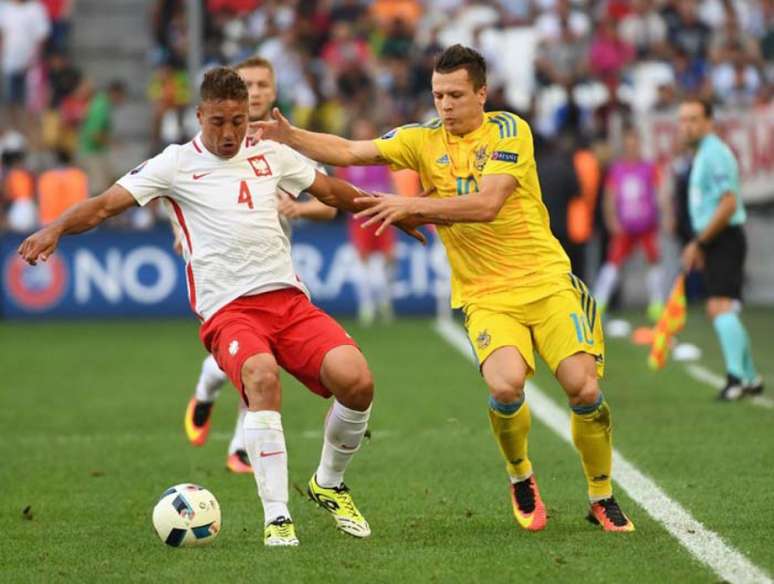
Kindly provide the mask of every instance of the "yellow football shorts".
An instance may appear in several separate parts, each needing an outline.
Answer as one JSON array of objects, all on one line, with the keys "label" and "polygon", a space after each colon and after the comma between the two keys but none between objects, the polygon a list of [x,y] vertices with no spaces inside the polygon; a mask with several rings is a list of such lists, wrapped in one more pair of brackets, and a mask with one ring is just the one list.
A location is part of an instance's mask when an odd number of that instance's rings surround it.
[{"label": "yellow football shorts", "polygon": [[535,348],[554,374],[562,360],[582,351],[596,357],[597,373],[600,378],[604,375],[604,339],[600,314],[595,301],[579,278],[569,274],[566,288],[561,288],[538,300],[521,305],[501,306],[468,304],[465,308],[465,327],[480,365],[499,347],[515,346],[530,368],[528,375],[533,375],[536,368],[534,350]]}]

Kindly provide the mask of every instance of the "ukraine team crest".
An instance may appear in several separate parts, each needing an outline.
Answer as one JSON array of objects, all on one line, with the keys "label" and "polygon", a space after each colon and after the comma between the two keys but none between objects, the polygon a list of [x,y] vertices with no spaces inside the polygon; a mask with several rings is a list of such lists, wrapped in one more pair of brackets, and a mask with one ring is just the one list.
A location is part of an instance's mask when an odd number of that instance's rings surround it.
[{"label": "ukraine team crest", "polygon": [[486,349],[490,344],[491,340],[491,336],[486,329],[479,333],[476,339],[477,346],[481,350]]}]

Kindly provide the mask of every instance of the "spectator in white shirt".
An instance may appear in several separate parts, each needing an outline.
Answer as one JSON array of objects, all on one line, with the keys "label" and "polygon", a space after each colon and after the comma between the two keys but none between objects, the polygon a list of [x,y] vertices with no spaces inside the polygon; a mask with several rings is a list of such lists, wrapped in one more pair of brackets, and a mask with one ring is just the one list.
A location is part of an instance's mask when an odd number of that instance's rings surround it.
[{"label": "spectator in white shirt", "polygon": [[26,129],[26,118],[23,114],[27,99],[26,84],[27,73],[40,56],[43,45],[49,33],[50,25],[45,9],[37,0],[10,0],[0,4],[0,69],[2,69],[2,101],[5,112],[9,117],[8,124],[21,123],[20,129]]}]

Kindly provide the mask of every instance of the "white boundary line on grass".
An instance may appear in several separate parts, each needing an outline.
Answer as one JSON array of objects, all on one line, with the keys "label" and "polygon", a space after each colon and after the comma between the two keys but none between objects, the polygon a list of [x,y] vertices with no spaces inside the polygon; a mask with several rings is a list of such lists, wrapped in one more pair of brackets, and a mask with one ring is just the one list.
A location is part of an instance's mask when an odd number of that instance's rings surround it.
[{"label": "white boundary line on grass", "polygon": [[[707,566],[725,581],[734,584],[772,583],[770,577],[722,539],[719,535],[706,528],[678,503],[670,498],[656,483],[641,472],[618,451],[614,449],[614,479],[650,516],[663,525],[668,532],[699,561]],[[572,445],[569,416],[566,411],[549,398],[533,383],[528,380],[527,385],[532,413],[566,442]],[[435,330],[442,338],[468,358],[475,362],[467,336],[462,328],[450,321],[436,321]]]},{"label": "white boundary line on grass", "polygon": [[[724,387],[726,382],[725,378],[713,372],[700,364],[694,363],[690,363],[685,366],[687,374],[696,380],[712,387],[716,389],[720,389]],[[774,409],[774,400],[764,396],[756,396],[743,399],[748,401],[754,405],[769,409]]]}]

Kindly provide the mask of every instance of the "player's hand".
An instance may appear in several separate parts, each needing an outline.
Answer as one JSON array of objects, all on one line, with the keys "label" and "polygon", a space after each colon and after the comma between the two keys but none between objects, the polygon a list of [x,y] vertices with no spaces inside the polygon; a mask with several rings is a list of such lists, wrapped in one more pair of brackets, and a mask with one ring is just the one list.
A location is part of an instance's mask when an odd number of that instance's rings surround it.
[{"label": "player's hand", "polygon": [[[416,217],[412,217],[411,203],[412,199],[398,196],[386,196],[378,192],[376,196],[359,198],[354,202],[368,206],[365,209],[355,214],[355,218],[370,217],[367,221],[362,224],[362,228],[381,222],[375,233],[378,237],[389,225],[393,225],[418,241],[423,245],[427,245],[427,239],[418,227],[426,222],[420,220]],[[395,200],[403,200],[408,202],[388,203]],[[388,205],[381,206],[383,202]]]},{"label": "player's hand", "polygon": [[405,220],[395,224],[395,227],[399,229],[405,233],[418,241],[423,245],[427,245],[427,237],[418,228],[422,223],[410,220]]},{"label": "player's hand", "polygon": [[366,208],[355,214],[355,218],[368,218],[360,227],[365,228],[376,224],[380,224],[375,233],[380,236],[389,225],[401,223],[416,213],[416,200],[413,198],[398,196],[385,196],[378,193],[376,197],[355,198],[355,203],[366,205]]},{"label": "player's hand", "polygon": [[704,266],[704,254],[697,241],[693,240],[685,246],[682,253],[681,262],[683,270],[687,272],[694,269],[701,270]]},{"label": "player's hand", "polygon": [[300,218],[301,214],[300,206],[287,195],[282,194],[278,196],[278,212],[289,220]]},{"label": "player's hand", "polygon": [[255,131],[254,136],[255,140],[267,139],[282,143],[289,143],[293,127],[287,119],[282,114],[279,109],[275,107],[271,111],[272,120],[268,121],[260,121],[249,125]]},{"label": "player's hand", "polygon": [[61,236],[59,229],[52,226],[49,226],[38,231],[24,240],[17,250],[19,254],[25,261],[31,265],[36,265],[38,260],[46,261],[55,251]]}]

